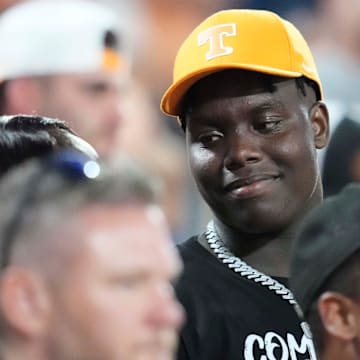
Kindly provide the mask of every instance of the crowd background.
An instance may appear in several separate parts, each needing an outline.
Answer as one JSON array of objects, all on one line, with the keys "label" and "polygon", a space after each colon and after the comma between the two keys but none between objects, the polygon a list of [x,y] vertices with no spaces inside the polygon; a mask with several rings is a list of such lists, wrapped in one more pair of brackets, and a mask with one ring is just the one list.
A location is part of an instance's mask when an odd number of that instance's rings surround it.
[{"label": "crowd background", "polygon": [[[173,63],[176,51],[183,40],[197,24],[215,11],[231,8],[252,8],[272,10],[294,23],[304,35],[313,52],[324,88],[325,100],[330,108],[331,133],[333,134],[344,117],[350,118],[357,127],[359,119],[360,59],[360,2],[356,0],[349,0],[345,7],[342,0],[296,0],[291,1],[245,0],[185,0],[181,1],[167,0],[93,0],[110,5],[118,16],[126,32],[126,40],[132,49],[132,76],[128,88],[119,101],[122,111],[122,122],[118,132],[115,153],[127,152],[141,160],[153,171],[163,178],[165,186],[164,208],[173,231],[173,237],[176,242],[186,239],[189,235],[201,231],[210,217],[210,212],[200,198],[188,173],[183,134],[176,120],[161,113],[159,106],[161,96],[171,81]],[[348,164],[353,169],[360,169],[358,157],[348,151],[341,154],[341,143],[338,151],[335,144],[335,159],[328,158],[326,162],[334,167],[330,173],[335,174],[341,171],[336,167],[339,162]],[[8,7],[25,0],[0,0],[0,12]],[[321,165],[325,164],[326,150],[318,154]],[[349,169],[349,178],[356,175],[355,171]],[[340,162],[342,156],[352,157]],[[353,159],[358,160],[354,165]]]}]

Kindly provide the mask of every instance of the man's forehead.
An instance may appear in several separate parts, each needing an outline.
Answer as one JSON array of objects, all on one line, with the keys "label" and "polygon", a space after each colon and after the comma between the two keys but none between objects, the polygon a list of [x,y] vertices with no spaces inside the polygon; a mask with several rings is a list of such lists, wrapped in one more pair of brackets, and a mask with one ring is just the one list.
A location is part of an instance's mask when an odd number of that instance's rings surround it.
[{"label": "man's forehead", "polygon": [[[100,209],[93,208],[93,211],[84,213],[79,222],[74,224],[76,229],[73,235],[81,245],[78,254],[81,258],[83,263],[112,271],[121,271],[130,272],[135,270],[152,273],[163,272],[177,274],[181,268],[181,263],[173,246],[169,230],[161,212],[152,207],[144,207],[143,212],[139,209],[124,209],[117,212],[111,210],[107,213]],[[77,227],[83,224],[82,228]]]},{"label": "man's forehead", "polygon": [[280,77],[251,71],[247,71],[236,69],[231,69],[227,70],[221,71],[212,74],[198,81],[189,91],[195,92],[212,86],[217,91],[226,92],[227,89],[235,88],[244,92],[253,91],[259,89],[259,91],[268,90],[271,85],[275,86],[276,85],[285,82],[294,82],[293,78]]},{"label": "man's forehead", "polygon": [[[277,97],[281,95],[288,96],[292,94],[292,90],[296,89],[295,79],[291,78],[277,77],[254,72],[238,70],[226,70],[211,75],[201,80],[192,87],[188,93],[185,103],[185,107],[201,104],[214,99],[222,99],[246,96],[253,96],[260,95],[269,98]],[[294,96],[297,93],[293,92]]]},{"label": "man's forehead", "polygon": [[[86,242],[93,242],[93,246],[101,246],[106,242],[108,238],[115,237],[116,239],[113,245],[131,249],[137,246],[149,247],[153,242],[152,238],[156,237],[163,243],[170,242],[170,233],[166,222],[164,213],[157,205],[133,202],[123,204],[111,203],[88,204],[82,208],[74,212],[69,222],[68,226],[69,232],[73,232],[75,237],[81,238]],[[148,236],[149,232],[153,233],[151,237]]]}]

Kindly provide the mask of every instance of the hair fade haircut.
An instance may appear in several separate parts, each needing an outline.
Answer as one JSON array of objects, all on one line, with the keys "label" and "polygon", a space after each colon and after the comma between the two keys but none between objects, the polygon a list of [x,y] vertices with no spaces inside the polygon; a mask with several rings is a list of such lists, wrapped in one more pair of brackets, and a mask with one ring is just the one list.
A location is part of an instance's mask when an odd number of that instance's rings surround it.
[{"label": "hair fade haircut", "polygon": [[[99,173],[94,178],[77,174],[78,166],[73,159],[66,165],[74,168],[70,170],[63,165],[49,166],[48,159],[42,158],[28,160],[20,166],[10,170],[2,179],[0,183],[0,204],[3,208],[0,212],[0,256],[3,268],[11,262],[11,255],[9,249],[9,243],[13,247],[19,248],[22,243],[30,244],[39,238],[42,230],[48,226],[44,220],[44,216],[49,213],[53,214],[55,224],[60,226],[75,214],[82,209],[95,204],[116,205],[139,204],[149,205],[158,203],[161,188],[158,180],[150,175],[131,159],[124,156],[118,163],[111,165],[101,164]],[[96,164],[93,160],[82,156],[83,162],[82,172],[90,162]]]}]

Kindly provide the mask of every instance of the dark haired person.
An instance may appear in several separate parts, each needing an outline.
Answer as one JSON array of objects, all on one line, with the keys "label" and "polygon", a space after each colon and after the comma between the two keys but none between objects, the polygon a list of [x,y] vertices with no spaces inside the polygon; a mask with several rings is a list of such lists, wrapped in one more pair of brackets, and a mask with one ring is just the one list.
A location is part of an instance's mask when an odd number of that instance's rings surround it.
[{"label": "dark haired person", "polygon": [[360,237],[360,184],[349,184],[337,195],[329,197],[306,217],[294,246],[294,253],[291,263],[291,269],[290,284],[298,301],[311,328],[316,349],[321,360],[356,360],[360,358]]},{"label": "dark haired person", "polygon": [[77,151],[93,159],[98,157],[97,153],[91,145],[81,138],[62,120],[38,116],[24,115],[15,115],[13,116],[0,116],[0,177],[11,168],[30,158],[45,156],[61,149],[67,149]]},{"label": "dark haired person", "polygon": [[272,12],[252,10],[228,10],[213,14],[194,29],[179,49],[175,62],[173,83],[164,94],[161,105],[164,112],[178,117],[185,133],[190,168],[200,193],[213,212],[214,218],[202,234],[193,237],[179,246],[185,265],[185,271],[177,287],[177,293],[187,312],[188,321],[182,332],[178,359],[206,360],[316,359],[311,337],[298,305],[287,285],[290,247],[299,223],[307,212],[322,202],[322,186],[316,158],[316,149],[326,146],[328,135],[328,111],[322,100],[321,84],[312,55],[305,40],[293,25]]}]

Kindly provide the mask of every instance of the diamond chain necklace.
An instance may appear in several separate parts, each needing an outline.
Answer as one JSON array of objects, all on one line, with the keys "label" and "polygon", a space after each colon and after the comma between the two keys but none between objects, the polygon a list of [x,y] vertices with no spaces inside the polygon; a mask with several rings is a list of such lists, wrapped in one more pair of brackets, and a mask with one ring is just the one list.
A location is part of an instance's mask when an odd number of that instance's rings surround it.
[{"label": "diamond chain necklace", "polygon": [[239,258],[234,255],[225,245],[218,234],[213,219],[207,225],[207,229],[205,233],[205,237],[209,246],[220,261],[230,269],[244,277],[266,287],[275,293],[294,307],[296,313],[301,320],[301,327],[304,333],[307,337],[312,338],[311,332],[308,324],[303,319],[303,313],[300,307],[296,301],[291,291],[281,283],[267,275],[255,269]]}]

